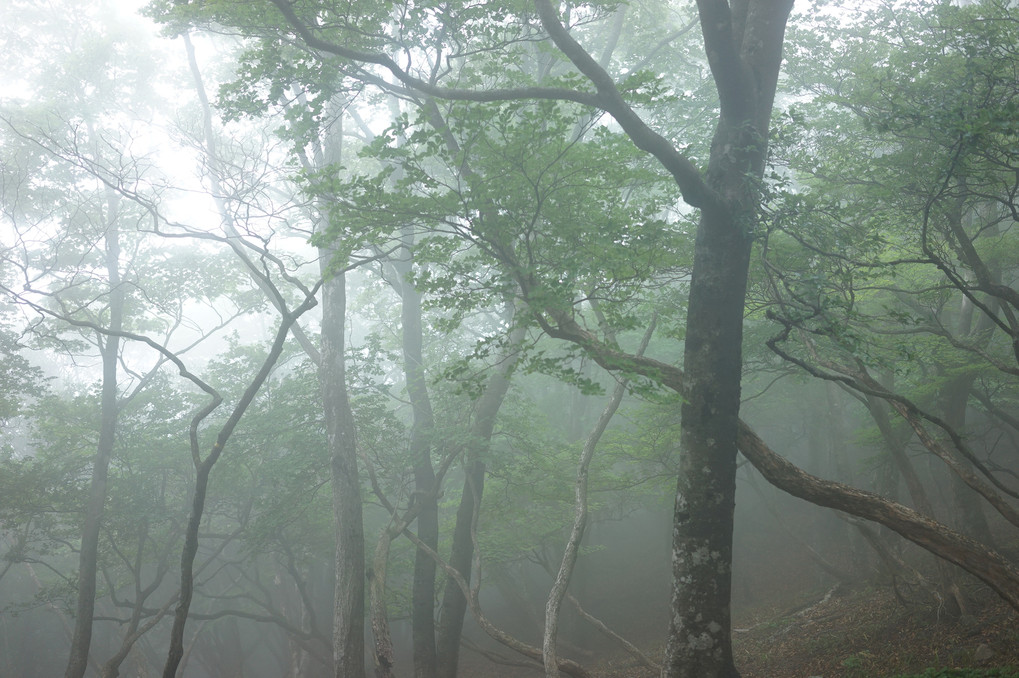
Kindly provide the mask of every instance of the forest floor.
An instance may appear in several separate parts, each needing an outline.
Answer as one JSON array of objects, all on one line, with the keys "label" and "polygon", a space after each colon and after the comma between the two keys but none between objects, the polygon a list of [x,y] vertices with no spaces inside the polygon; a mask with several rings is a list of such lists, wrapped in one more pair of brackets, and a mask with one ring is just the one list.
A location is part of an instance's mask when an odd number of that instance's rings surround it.
[{"label": "forest floor", "polygon": [[[742,678],[881,678],[922,672],[927,668],[1019,668],[1019,615],[989,591],[969,592],[973,599],[973,613],[954,621],[939,619],[934,613],[909,610],[898,601],[890,587],[871,587],[847,592],[823,592],[797,606],[762,608],[747,611],[735,619],[734,652]],[[603,664],[594,672],[601,678],[657,678],[657,672],[638,667],[629,658]],[[660,648],[648,650],[656,658],[661,656]]]}]

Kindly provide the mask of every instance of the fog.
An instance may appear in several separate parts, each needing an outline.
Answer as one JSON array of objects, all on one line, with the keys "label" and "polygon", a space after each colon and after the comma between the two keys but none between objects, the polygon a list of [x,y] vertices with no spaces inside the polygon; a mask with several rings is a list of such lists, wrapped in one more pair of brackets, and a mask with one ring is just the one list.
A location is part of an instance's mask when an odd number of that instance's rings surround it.
[{"label": "fog", "polygon": [[[978,629],[983,666],[1006,665],[1012,651],[989,630],[1014,624],[1019,592],[1014,556],[1019,515],[1017,152],[1014,9],[1005,2],[863,4],[832,10],[773,3],[744,15],[726,3],[478,3],[102,2],[5,0],[0,83],[0,678],[153,676],[198,678],[534,676],[712,678],[769,676],[750,634],[775,627],[774,644],[801,613],[836,598],[849,606],[880,597],[923,628]],[[824,660],[848,677],[886,670],[876,649],[832,649]],[[917,652],[909,670],[942,667],[948,659]]]}]

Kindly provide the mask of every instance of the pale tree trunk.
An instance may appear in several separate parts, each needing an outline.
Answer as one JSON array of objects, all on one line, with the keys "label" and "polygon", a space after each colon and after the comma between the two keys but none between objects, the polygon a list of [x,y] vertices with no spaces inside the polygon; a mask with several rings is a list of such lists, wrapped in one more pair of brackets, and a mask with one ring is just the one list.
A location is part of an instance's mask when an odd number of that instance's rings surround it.
[{"label": "pale tree trunk", "polygon": [[69,659],[65,673],[65,678],[81,678],[87,669],[92,635],[97,573],[98,545],[107,494],[108,470],[114,447],[119,410],[117,377],[120,341],[118,334],[122,329],[125,295],[120,283],[120,255],[119,228],[117,222],[120,198],[112,189],[108,189],[106,205],[105,263],[110,289],[109,334],[97,334],[102,360],[102,377],[100,429],[82,532],[79,562],[76,614]]},{"label": "pale tree trunk", "polygon": [[[320,271],[324,281],[322,288],[322,315],[319,350],[305,340],[300,344],[317,365],[331,467],[331,487],[333,499],[335,548],[332,650],[333,654],[332,675],[336,678],[362,678],[365,674],[365,644],[364,623],[365,601],[365,560],[363,514],[355,422],[346,383],[345,358],[346,304],[345,272],[347,262],[335,262],[336,249],[322,246],[319,250]],[[313,159],[301,153],[300,158],[307,171],[320,171],[341,161],[343,100],[330,103],[329,114],[334,121],[327,136],[312,143]],[[315,233],[321,233],[326,223],[327,206],[319,206]]]},{"label": "pale tree trunk", "polygon": [[[319,373],[328,444],[331,458],[331,481],[333,497],[335,537],[335,576],[333,622],[333,675],[337,678],[362,678],[365,674],[364,651],[364,626],[365,566],[362,503],[353,412],[350,405],[345,380],[345,326],[346,304],[345,276],[341,274],[329,279],[323,286],[321,340],[321,361]],[[328,256],[323,256],[323,267],[328,265]]]},{"label": "pale tree trunk", "polygon": [[[557,650],[558,628],[561,606],[574,570],[588,519],[588,489],[589,467],[598,443],[620,404],[627,390],[628,380],[624,379],[617,383],[609,400],[591,432],[585,442],[578,465],[574,490],[574,518],[560,565],[547,598],[542,650],[546,678],[560,678]],[[644,353],[654,331],[656,322],[652,319],[636,356]]]}]

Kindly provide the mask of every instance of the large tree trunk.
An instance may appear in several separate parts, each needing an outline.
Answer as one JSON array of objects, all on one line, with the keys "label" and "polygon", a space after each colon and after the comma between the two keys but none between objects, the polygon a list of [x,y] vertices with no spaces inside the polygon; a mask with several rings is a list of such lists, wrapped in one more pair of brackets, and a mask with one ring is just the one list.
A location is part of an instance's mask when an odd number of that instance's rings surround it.
[{"label": "large tree trunk", "polygon": [[114,447],[119,409],[117,379],[120,339],[117,333],[122,330],[125,295],[120,283],[119,261],[120,253],[119,232],[117,224],[119,197],[112,189],[107,189],[105,260],[110,290],[109,313],[109,334],[97,334],[103,366],[102,373],[100,429],[82,532],[79,562],[76,614],[69,658],[65,673],[66,678],[82,678],[87,668],[91,644],[96,588],[98,545],[107,494],[108,470]]},{"label": "large tree trunk", "polygon": [[722,197],[723,204],[702,206],[696,238],[684,353],[686,396],[682,409],[681,455],[674,516],[672,610],[663,676],[667,678],[732,678],[739,675],[732,660],[730,607],[732,542],[742,354],[742,327],[751,247],[759,200],[756,186],[761,179],[787,16],[792,3],[784,1],[727,4],[716,0],[697,1],[707,55],[720,96],[721,112],[711,147],[706,183]]},{"label": "large tree trunk", "polygon": [[664,675],[673,678],[729,678],[739,675],[732,661],[730,608],[733,520],[736,484],[736,437],[740,396],[742,322],[750,242],[744,226],[730,215],[703,212],[699,227],[689,305],[684,361],[687,389],[682,411],[681,455],[674,515],[672,608]]},{"label": "large tree trunk", "polygon": [[[364,624],[365,566],[361,487],[358,464],[353,413],[349,402],[345,379],[345,315],[346,309],[345,276],[340,273],[323,284],[320,380],[328,444],[331,457],[331,475],[336,543],[335,550],[335,578],[333,622],[333,675],[337,678],[363,678],[365,674],[364,649]],[[324,268],[328,265],[330,257],[326,254],[321,262]]]}]

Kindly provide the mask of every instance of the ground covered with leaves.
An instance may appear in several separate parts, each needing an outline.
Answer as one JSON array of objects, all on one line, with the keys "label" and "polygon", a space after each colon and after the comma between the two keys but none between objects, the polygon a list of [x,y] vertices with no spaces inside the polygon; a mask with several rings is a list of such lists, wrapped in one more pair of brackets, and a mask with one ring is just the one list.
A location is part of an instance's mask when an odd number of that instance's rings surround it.
[{"label": "ground covered with leaves", "polygon": [[[868,587],[849,590],[822,591],[804,598],[795,606],[760,607],[737,616],[734,637],[734,653],[743,678],[880,678],[915,676],[927,678],[1019,678],[1019,615],[989,591],[971,591],[972,613],[954,621],[938,617],[937,610],[905,608],[890,587]],[[603,678],[658,678],[655,671],[635,666],[632,661],[621,659],[601,665],[595,674]],[[660,648],[649,649],[653,656],[660,657]]]},{"label": "ground covered with leaves", "polygon": [[[897,599],[890,587],[827,592],[815,602],[804,601],[800,608],[755,610],[743,619],[737,619],[734,646],[738,665],[744,678],[870,678],[922,673],[925,669],[980,669],[1005,668],[1019,672],[1019,615],[989,591],[971,591],[971,613],[956,620],[948,620],[935,609],[908,609]],[[976,672],[964,673],[959,676],[978,676]]]},{"label": "ground covered with leaves", "polygon": [[[851,587],[800,593],[796,602],[777,602],[737,611],[734,626],[734,653],[742,678],[1019,678],[1019,615],[991,591],[974,585],[966,591],[971,613],[951,620],[934,608],[904,605],[890,585]],[[598,678],[658,678],[659,671],[644,666],[609,642],[604,644],[604,655],[573,656]],[[483,675],[502,678],[523,678],[542,674],[541,667],[524,659],[496,665],[469,651],[462,675]],[[660,661],[664,647],[656,631],[654,639],[631,637],[652,660]]]}]

